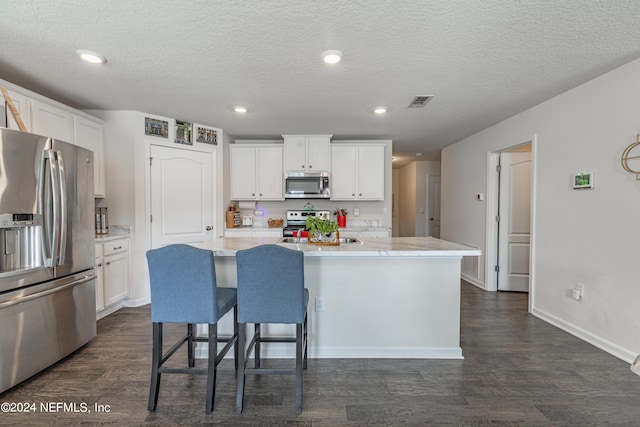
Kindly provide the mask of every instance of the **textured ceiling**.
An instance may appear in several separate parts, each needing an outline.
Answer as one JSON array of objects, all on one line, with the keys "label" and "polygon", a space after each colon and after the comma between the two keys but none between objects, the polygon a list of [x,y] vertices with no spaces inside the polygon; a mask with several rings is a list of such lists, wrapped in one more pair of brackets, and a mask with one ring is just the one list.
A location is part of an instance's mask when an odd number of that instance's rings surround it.
[{"label": "textured ceiling", "polygon": [[[336,138],[381,138],[394,140],[394,154],[404,163],[422,151],[422,160],[439,158],[439,149],[630,61],[640,57],[640,1],[540,0],[389,0],[318,1],[314,0],[180,1],[118,0],[16,1],[0,0],[0,77],[80,109],[135,110],[213,125],[240,139],[276,138],[283,133],[331,133]],[[109,62],[102,68],[81,62],[74,52],[78,49],[92,49],[106,56]],[[328,49],[342,50],[345,59],[334,67],[322,63],[320,53]],[[406,107],[415,95],[435,95],[423,110]],[[376,116],[370,110],[379,104],[390,108],[385,116]],[[250,112],[241,116],[231,110],[234,105],[246,105]]]}]

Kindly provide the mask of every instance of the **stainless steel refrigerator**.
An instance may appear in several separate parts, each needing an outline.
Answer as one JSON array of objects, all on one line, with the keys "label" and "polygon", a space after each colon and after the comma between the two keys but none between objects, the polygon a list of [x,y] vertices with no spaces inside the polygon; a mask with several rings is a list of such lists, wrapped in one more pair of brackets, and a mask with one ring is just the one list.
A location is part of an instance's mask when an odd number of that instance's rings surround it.
[{"label": "stainless steel refrigerator", "polygon": [[93,152],[68,143],[37,135],[0,128],[0,392],[19,383],[73,352],[96,336],[95,273],[93,269],[95,256],[93,181]]}]

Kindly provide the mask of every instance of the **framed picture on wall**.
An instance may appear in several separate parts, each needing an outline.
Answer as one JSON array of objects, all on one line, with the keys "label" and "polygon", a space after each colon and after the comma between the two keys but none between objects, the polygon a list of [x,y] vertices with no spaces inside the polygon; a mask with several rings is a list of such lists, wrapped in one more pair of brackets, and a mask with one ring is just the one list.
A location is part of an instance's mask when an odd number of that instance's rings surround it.
[{"label": "framed picture on wall", "polygon": [[192,143],[192,126],[191,122],[179,120],[176,120],[176,129],[175,127],[176,132],[175,143],[190,145],[194,144]]},{"label": "framed picture on wall", "polygon": [[593,188],[593,172],[581,172],[573,176],[573,189],[589,189]]},{"label": "framed picture on wall", "polygon": [[213,145],[217,145],[217,131],[213,129],[208,128],[201,126],[196,126],[196,141],[200,143],[204,143]]},{"label": "framed picture on wall", "polygon": [[156,119],[148,117],[145,117],[145,135],[150,135],[159,137],[168,138],[168,122],[164,120]]}]

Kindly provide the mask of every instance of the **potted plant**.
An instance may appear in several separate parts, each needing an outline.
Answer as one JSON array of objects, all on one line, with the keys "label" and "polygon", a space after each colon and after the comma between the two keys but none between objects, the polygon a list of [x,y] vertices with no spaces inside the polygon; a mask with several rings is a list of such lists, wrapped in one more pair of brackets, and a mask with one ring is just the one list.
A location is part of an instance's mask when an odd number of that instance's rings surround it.
[{"label": "potted plant", "polygon": [[306,227],[309,233],[308,243],[332,244],[335,245],[339,244],[338,223],[325,217],[313,217],[309,216],[306,220]]}]

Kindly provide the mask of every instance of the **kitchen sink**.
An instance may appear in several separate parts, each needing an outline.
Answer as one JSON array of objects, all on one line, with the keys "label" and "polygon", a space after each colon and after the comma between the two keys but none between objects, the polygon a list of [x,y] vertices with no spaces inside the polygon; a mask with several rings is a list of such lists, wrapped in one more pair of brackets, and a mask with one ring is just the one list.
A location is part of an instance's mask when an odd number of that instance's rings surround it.
[{"label": "kitchen sink", "polygon": [[[308,243],[307,238],[287,237],[282,237],[276,242],[279,243]],[[340,237],[339,240],[340,244],[364,244],[360,239],[351,237]]]}]

